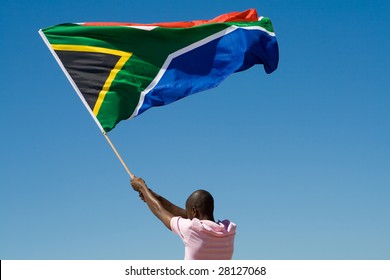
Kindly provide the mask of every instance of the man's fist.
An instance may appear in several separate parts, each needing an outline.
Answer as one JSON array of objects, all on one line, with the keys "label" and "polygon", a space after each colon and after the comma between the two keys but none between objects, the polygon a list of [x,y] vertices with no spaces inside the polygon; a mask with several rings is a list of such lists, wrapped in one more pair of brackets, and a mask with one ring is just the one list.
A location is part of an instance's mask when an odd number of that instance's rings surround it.
[{"label": "man's fist", "polygon": [[141,178],[136,177],[134,176],[135,177],[131,180],[131,184],[134,190],[138,192],[139,192],[143,193],[142,192],[143,189],[147,188],[145,181]]}]

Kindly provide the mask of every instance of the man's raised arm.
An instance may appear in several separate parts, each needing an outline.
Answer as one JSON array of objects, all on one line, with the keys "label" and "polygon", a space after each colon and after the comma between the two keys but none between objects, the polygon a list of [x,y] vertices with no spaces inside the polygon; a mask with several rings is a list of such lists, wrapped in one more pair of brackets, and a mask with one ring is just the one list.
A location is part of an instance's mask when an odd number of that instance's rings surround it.
[{"label": "man's raised arm", "polygon": [[176,216],[180,216],[187,219],[187,215],[185,210],[175,205],[163,197],[152,191],[148,188],[145,182],[142,178],[135,177],[131,180],[131,184],[134,190],[140,193],[140,197],[146,202],[149,208],[155,216],[161,220],[168,229],[171,229],[170,225],[170,221],[172,217]]}]

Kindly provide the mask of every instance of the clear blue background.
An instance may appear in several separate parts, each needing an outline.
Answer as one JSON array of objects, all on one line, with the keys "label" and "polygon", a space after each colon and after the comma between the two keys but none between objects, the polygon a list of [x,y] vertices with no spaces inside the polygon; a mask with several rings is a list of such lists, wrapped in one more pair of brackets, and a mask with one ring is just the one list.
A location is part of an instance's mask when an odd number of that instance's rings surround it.
[{"label": "clear blue background", "polygon": [[386,0],[272,1],[205,0],[137,1],[73,1],[11,1],[1,2],[0,11],[1,100],[0,121],[0,259],[183,259],[183,246],[179,238],[164,228],[130,188],[128,176],[38,34],[38,29],[62,23],[94,21],[155,22],[209,19],[224,13],[256,8],[259,14],[270,17],[273,22],[280,48],[280,63],[277,71],[268,76],[260,65],[231,76],[220,87],[187,98],[168,106],[152,109],[134,120],[122,122],[109,135],[131,170],[145,179],[150,187],[175,203],[183,206],[188,195],[195,189],[204,188],[212,192],[216,200],[216,219],[228,218],[238,224],[234,259],[390,259],[390,169],[389,24],[390,2]]}]

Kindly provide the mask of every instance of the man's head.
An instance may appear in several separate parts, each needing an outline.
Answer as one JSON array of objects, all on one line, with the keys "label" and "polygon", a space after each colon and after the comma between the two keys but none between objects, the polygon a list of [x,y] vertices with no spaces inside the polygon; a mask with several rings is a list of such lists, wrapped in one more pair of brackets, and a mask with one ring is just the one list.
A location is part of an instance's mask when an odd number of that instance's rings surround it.
[{"label": "man's head", "polygon": [[208,191],[202,190],[198,190],[194,192],[188,197],[188,198],[186,202],[186,207],[187,215],[189,219],[197,218],[202,220],[205,219],[214,221],[213,213],[214,209],[214,200],[212,196]]}]

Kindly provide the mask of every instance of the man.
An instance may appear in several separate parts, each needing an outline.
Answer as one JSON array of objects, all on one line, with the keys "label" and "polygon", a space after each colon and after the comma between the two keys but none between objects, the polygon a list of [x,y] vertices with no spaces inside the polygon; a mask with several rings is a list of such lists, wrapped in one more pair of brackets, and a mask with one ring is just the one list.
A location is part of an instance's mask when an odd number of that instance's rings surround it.
[{"label": "man", "polygon": [[214,211],[214,201],[212,195],[208,192],[204,190],[198,190],[191,194],[187,199],[185,209],[180,208],[148,188],[144,180],[135,176],[131,181],[131,185],[135,191],[139,192],[141,198],[148,206],[154,215],[169,229],[181,237],[185,246],[185,260],[198,260],[215,259],[220,260],[232,258],[236,228],[235,224],[227,220],[215,222],[213,213]]}]

